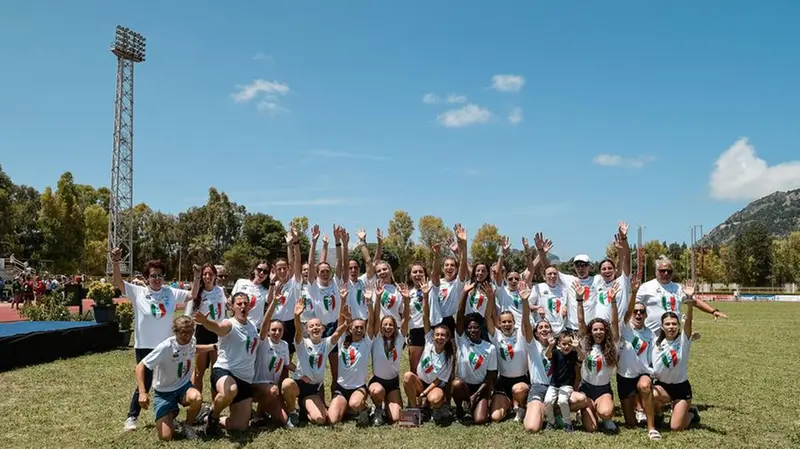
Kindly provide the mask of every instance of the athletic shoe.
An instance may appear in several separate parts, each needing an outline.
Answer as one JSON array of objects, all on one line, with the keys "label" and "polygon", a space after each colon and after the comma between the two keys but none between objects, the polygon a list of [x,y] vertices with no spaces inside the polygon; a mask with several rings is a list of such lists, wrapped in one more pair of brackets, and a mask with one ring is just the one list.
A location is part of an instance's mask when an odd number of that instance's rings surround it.
[{"label": "athletic shoe", "polygon": [[184,429],[184,426],[178,421],[177,417],[173,417],[173,429],[175,434],[179,434],[183,433]]},{"label": "athletic shoe", "polygon": [[572,423],[568,423],[564,424],[564,430],[568,433],[570,433],[574,432],[574,427]]},{"label": "athletic shoe", "polygon": [[211,415],[209,415],[207,421],[205,425],[205,433],[207,437],[212,437],[221,435],[221,430],[219,420],[218,418],[215,418]]},{"label": "athletic shoe", "polygon": [[618,430],[616,424],[611,420],[604,420],[602,423],[603,429],[608,432],[612,433],[616,433]]},{"label": "athletic shoe", "polygon": [[555,422],[554,426],[557,427],[564,427],[564,425],[563,416],[559,414],[555,416]]},{"label": "athletic shoe", "polygon": [[380,426],[385,424],[385,412],[383,408],[382,407],[380,408],[376,408],[375,411],[373,421],[373,425],[376,426]]},{"label": "athletic shoe", "polygon": [[357,421],[357,426],[360,427],[365,427],[369,426],[369,412],[367,409],[363,409],[365,410],[361,410],[358,414]]},{"label": "athletic shoe", "polygon": [[699,411],[695,406],[691,406],[689,410],[693,415],[690,424],[696,426],[700,424],[701,420],[700,413],[699,415]]},{"label": "athletic shoe", "polygon": [[640,424],[645,423],[647,418],[646,419],[646,414],[641,410],[636,409],[635,414],[635,418],[637,423]]},{"label": "athletic shoe", "polygon": [[299,416],[298,412],[295,410],[289,413],[288,412],[287,428],[294,428],[298,427],[299,423]]},{"label": "athletic shoe", "polygon": [[439,408],[437,409],[433,409],[431,414],[431,418],[433,422],[437,424],[441,424],[443,420],[443,415],[442,410],[443,409]]},{"label": "athletic shoe", "polygon": [[526,409],[522,407],[517,407],[515,411],[515,415],[513,419],[514,422],[520,422],[524,421],[524,420]]},{"label": "athletic shoe", "polygon": [[183,435],[189,440],[197,440],[198,436],[195,430],[192,426],[186,425],[183,429]]},{"label": "athletic shoe", "polygon": [[135,431],[137,428],[137,417],[128,417],[125,421],[124,426],[124,430],[127,431]]},{"label": "athletic shoe", "polygon": [[473,419],[471,412],[470,403],[466,401],[462,401],[461,408],[462,406],[463,411],[460,418],[462,422],[462,424],[468,424],[472,423]]},{"label": "athletic shoe", "polygon": [[195,419],[195,425],[205,425],[207,417],[211,415],[213,409],[207,404],[203,404]]}]

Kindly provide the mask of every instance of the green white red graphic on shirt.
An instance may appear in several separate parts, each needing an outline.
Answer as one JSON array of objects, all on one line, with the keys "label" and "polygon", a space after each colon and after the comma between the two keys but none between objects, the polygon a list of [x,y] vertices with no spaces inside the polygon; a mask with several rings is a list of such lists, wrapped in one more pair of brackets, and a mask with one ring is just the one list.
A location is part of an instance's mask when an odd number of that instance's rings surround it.
[{"label": "green white red graphic on shirt", "polygon": [[648,343],[642,339],[635,335],[631,342],[631,345],[633,348],[637,353],[637,355],[641,355],[643,353],[648,349]]},{"label": "green white red graphic on shirt", "polygon": [[482,293],[473,291],[470,296],[470,306],[475,310],[480,310],[484,304],[486,300],[486,296]]},{"label": "green white red graphic on shirt", "polygon": [[667,368],[673,368],[678,365],[679,361],[678,353],[674,349],[670,347],[668,350],[662,353],[661,358],[662,364]]},{"label": "green white red graphic on shirt", "polygon": [[591,354],[587,356],[584,363],[585,363],[589,372],[593,372],[598,373],[602,370],[603,366],[603,356],[599,354]]},{"label": "green white red graphic on shirt", "polygon": [[515,308],[518,309],[520,308],[521,298],[517,292],[513,292],[512,295],[512,301],[514,305]]},{"label": "green white red graphic on shirt", "polygon": [[664,310],[671,312],[675,312],[677,309],[677,303],[676,299],[674,295],[670,295],[668,299],[666,295],[662,295],[662,306]]},{"label": "green white red graphic on shirt", "polygon": [[396,295],[392,294],[387,293],[389,292],[384,291],[381,297],[381,303],[385,308],[389,309],[393,308],[396,303]]},{"label": "green white red graphic on shirt", "polygon": [[483,365],[485,361],[485,357],[483,355],[470,351],[468,358],[468,361],[474,370],[477,371]]},{"label": "green white red graphic on shirt", "polygon": [[512,344],[506,343],[507,344],[503,344],[500,348],[500,354],[502,359],[506,361],[510,361],[513,360],[514,356],[514,347]]},{"label": "green white red graphic on shirt", "polygon": [[331,295],[327,294],[323,296],[323,304],[326,310],[327,311],[331,311],[335,309],[336,305],[336,300],[335,295]]},{"label": "green white red graphic on shirt", "polygon": [[388,360],[392,362],[396,362],[398,358],[398,354],[395,346],[390,349],[384,351],[387,359]]},{"label": "green white red graphic on shirt", "polygon": [[550,297],[548,300],[548,308],[552,314],[557,314],[561,312],[562,302],[560,298],[556,297]]},{"label": "green white red graphic on shirt", "polygon": [[158,319],[163,318],[166,314],[166,308],[164,304],[163,303],[159,303],[157,304],[152,304],[150,305],[151,311],[152,316]]},{"label": "green white red graphic on shirt", "polygon": [[364,300],[363,299],[363,291],[362,289],[358,289],[356,292],[356,301],[358,305],[362,305]]},{"label": "green white red graphic on shirt", "polygon": [[435,367],[429,355],[422,360],[422,364],[423,370],[426,374],[429,374],[433,372]]},{"label": "green white red graphic on shirt", "polygon": [[257,346],[259,339],[258,337],[252,337],[248,336],[245,341],[245,348],[246,352],[250,355],[253,355]]},{"label": "green white red graphic on shirt", "polygon": [[270,362],[268,366],[270,371],[274,372],[275,373],[280,373],[283,367],[283,358],[281,357],[277,354],[272,354]]},{"label": "green white red graphic on shirt", "polygon": [[316,371],[321,369],[323,361],[323,354],[319,353],[321,354],[309,354],[309,363],[310,367]]},{"label": "green white red graphic on shirt", "polygon": [[191,359],[188,359],[188,360],[180,362],[177,367],[177,374],[178,378],[182,378],[190,372],[191,368]]},{"label": "green white red graphic on shirt", "polygon": [[255,295],[251,295],[250,298],[250,303],[249,308],[252,309],[256,307],[257,296]]},{"label": "green white red graphic on shirt", "polygon": [[207,311],[206,316],[210,319],[215,321],[223,316],[222,307],[222,303],[216,303],[214,304],[209,304],[208,309],[208,313]]},{"label": "green white red graphic on shirt", "polygon": [[603,291],[598,292],[598,302],[602,305],[608,305],[609,301],[608,300],[607,292]]},{"label": "green white red graphic on shirt", "polygon": [[352,367],[356,362],[358,358],[358,353],[352,345],[348,348],[343,348],[340,353],[341,359],[345,366]]},{"label": "green white red graphic on shirt", "polygon": [[548,378],[552,377],[553,368],[551,363],[549,359],[542,357],[543,366],[545,371]]}]

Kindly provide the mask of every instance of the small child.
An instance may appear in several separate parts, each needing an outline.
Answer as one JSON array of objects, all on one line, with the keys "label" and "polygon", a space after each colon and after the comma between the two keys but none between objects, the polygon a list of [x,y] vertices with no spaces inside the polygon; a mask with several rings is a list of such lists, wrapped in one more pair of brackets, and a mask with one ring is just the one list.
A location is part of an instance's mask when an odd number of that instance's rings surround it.
[{"label": "small child", "polygon": [[560,409],[565,429],[568,433],[574,431],[569,403],[569,399],[573,391],[573,385],[576,379],[576,367],[579,361],[579,355],[577,349],[577,343],[569,331],[562,331],[555,340],[550,336],[549,345],[545,352],[545,357],[551,360],[552,372],[551,382],[544,399],[545,409],[545,415],[547,419],[547,428],[555,428],[554,406],[556,402]]}]

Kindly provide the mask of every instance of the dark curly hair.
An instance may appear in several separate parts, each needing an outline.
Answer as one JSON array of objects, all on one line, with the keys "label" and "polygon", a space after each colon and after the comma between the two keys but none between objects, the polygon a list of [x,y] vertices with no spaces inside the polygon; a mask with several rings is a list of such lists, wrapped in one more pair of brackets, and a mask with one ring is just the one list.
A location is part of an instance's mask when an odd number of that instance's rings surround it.
[{"label": "dark curly hair", "polygon": [[617,366],[618,357],[618,353],[616,345],[613,340],[610,325],[607,321],[601,318],[594,318],[587,324],[587,333],[583,337],[581,341],[581,347],[585,353],[589,353],[591,351],[594,344],[594,338],[591,331],[594,325],[598,323],[603,324],[605,332],[604,339],[600,344],[603,356],[608,366],[613,367]]}]

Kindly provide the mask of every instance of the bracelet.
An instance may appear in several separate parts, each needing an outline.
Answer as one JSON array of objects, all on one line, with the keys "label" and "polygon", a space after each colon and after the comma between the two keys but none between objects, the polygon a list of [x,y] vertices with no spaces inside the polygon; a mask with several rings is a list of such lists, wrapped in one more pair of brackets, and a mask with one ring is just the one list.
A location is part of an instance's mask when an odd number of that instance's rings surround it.
[{"label": "bracelet", "polygon": [[292,244],[296,245],[300,245],[300,241],[299,240],[297,241],[293,241]]},{"label": "bracelet", "polygon": [[712,314],[715,313],[719,312],[719,309],[718,308],[714,308],[714,311],[713,309]]},{"label": "bracelet", "polygon": [[340,247],[343,245],[340,243],[336,243],[335,245],[336,247]]}]

